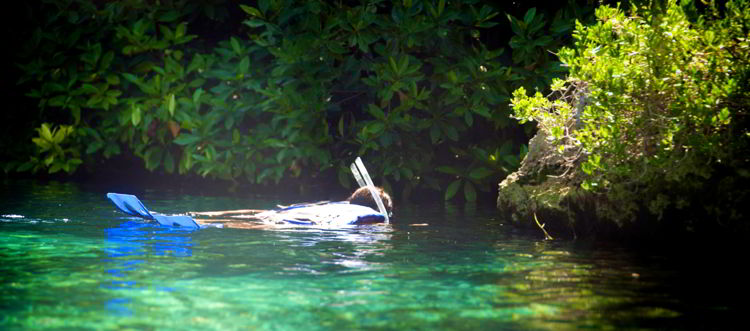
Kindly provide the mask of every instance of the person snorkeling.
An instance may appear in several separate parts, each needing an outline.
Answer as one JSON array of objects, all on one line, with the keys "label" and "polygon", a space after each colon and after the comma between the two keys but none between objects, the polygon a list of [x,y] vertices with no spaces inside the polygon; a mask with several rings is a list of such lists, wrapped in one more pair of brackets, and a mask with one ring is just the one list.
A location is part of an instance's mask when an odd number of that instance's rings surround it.
[{"label": "person snorkeling", "polygon": [[[335,226],[381,223],[388,217],[392,216],[393,204],[390,196],[383,188],[371,186],[357,188],[346,200],[336,202],[324,201],[312,203],[303,203],[286,206],[281,206],[277,209],[271,210],[261,210],[249,209],[202,212],[188,212],[190,216],[215,218],[220,217],[225,219],[197,219],[200,223],[221,222],[229,226],[237,222],[250,219],[261,221],[267,225],[271,224],[282,225],[316,225],[330,227]],[[379,198],[384,207],[385,213],[378,212],[378,205],[377,198]]]},{"label": "person snorkeling", "polygon": [[[119,210],[129,215],[156,221],[162,225],[187,228],[192,229],[221,226],[217,222],[233,227],[248,227],[246,226],[230,226],[231,223],[249,219],[259,220],[264,225],[312,225],[331,228],[373,223],[389,223],[389,219],[392,214],[393,204],[391,197],[382,188],[374,186],[360,158],[357,158],[351,166],[352,172],[360,187],[346,200],[338,202],[322,202],[297,204],[289,206],[281,206],[277,209],[271,210],[260,210],[250,209],[203,212],[189,212],[185,215],[166,215],[149,211],[138,198],[132,195],[115,193],[108,193],[107,196]],[[229,219],[193,219],[192,216],[209,217],[229,217]]]}]

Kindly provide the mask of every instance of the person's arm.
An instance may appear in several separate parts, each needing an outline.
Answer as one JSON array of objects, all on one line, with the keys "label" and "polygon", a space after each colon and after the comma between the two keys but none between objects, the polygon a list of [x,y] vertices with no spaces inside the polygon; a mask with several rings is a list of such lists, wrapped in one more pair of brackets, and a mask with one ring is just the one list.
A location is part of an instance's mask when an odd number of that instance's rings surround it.
[{"label": "person's arm", "polygon": [[[186,213],[191,216],[197,216],[212,217],[232,215],[245,214],[250,214],[248,215],[238,215],[241,216],[249,216],[263,212],[265,212],[268,210],[246,209],[239,210],[235,210],[217,211],[193,212]],[[250,216],[246,218],[251,218]]]},{"label": "person's arm", "polygon": [[239,219],[235,218],[229,219],[219,219],[213,218],[211,219],[194,219],[198,224],[205,225],[209,224],[212,225],[219,225],[223,228],[242,229],[255,229],[264,230],[277,229],[281,227],[276,224],[272,224],[254,221],[249,221],[245,219]]}]

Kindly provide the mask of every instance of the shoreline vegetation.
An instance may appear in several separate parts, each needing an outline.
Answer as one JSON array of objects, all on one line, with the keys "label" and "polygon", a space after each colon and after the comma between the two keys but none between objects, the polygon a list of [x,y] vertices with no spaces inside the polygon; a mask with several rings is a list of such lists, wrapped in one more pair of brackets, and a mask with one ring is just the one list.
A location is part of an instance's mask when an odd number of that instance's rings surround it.
[{"label": "shoreline vegetation", "polygon": [[561,2],[539,9],[512,4],[492,5],[474,0],[357,1],[263,0],[253,2],[176,0],[156,3],[144,0],[99,3],[88,0],[51,0],[37,3],[16,4],[20,30],[13,35],[19,51],[15,53],[17,83],[13,111],[4,114],[4,130],[17,139],[3,142],[0,151],[6,177],[22,172],[58,174],[94,171],[106,160],[121,157],[139,159],[148,171],[220,179],[233,189],[243,186],[309,185],[319,182],[331,182],[349,189],[354,186],[347,166],[358,155],[367,161],[383,188],[404,199],[427,192],[437,193],[438,199],[475,201],[493,195],[495,182],[515,169],[524,153],[525,129],[511,120],[510,91],[520,86],[539,89],[564,72],[550,52],[569,40],[574,21],[588,19],[593,8],[588,1]]},{"label": "shoreline vegetation", "polygon": [[1,129],[11,138],[0,141],[0,165],[6,178],[65,178],[79,181],[108,181],[111,177],[132,176],[132,182],[165,182],[188,188],[203,182],[214,191],[350,192],[354,185],[347,165],[358,155],[366,161],[375,181],[398,200],[437,200],[495,204],[504,220],[552,238],[654,238],[667,234],[750,233],[747,211],[750,182],[748,111],[750,107],[750,6],[744,1],[643,0],[626,2],[573,0],[542,4],[490,3],[476,0],[344,1],[266,0],[239,2],[225,0],[94,2],[87,0],[52,0],[12,5],[17,14],[10,42],[14,52],[9,110],[0,116]]},{"label": "shoreline vegetation", "polygon": [[570,70],[567,79],[553,81],[548,97],[538,92],[529,97],[523,87],[514,92],[513,104],[515,115],[521,122],[536,121],[539,130],[529,143],[529,151],[519,169],[500,183],[497,203],[500,213],[515,223],[531,227],[542,227],[534,218],[538,215],[551,235],[570,238],[620,237],[654,239],[693,234],[748,234],[747,212],[750,194],[750,135],[747,117],[750,106],[750,92],[747,87],[750,65],[749,45],[750,7],[746,1],[728,1],[722,9],[713,8],[693,21],[677,2],[666,2],[664,6],[634,7],[628,11],[614,7],[602,6],[596,9],[597,24],[589,26],[577,25],[574,47],[559,50],[560,59]]}]

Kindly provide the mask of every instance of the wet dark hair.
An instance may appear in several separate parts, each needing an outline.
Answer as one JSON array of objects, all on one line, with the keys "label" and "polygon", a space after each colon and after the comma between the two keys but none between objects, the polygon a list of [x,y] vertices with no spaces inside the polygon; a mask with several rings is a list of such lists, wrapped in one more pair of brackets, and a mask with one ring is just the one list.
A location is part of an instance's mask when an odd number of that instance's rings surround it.
[{"label": "wet dark hair", "polygon": [[[367,186],[358,189],[347,199],[351,204],[355,204],[369,207],[375,210],[379,210],[377,204],[374,200]],[[375,187],[376,192],[380,195],[381,200],[382,200],[387,213],[391,216],[392,212],[393,206],[391,197],[380,187]]]}]

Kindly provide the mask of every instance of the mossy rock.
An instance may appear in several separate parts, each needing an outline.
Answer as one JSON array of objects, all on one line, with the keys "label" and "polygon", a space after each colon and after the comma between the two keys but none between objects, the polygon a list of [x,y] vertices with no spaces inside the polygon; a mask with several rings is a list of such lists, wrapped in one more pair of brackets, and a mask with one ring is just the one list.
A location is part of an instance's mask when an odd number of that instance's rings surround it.
[{"label": "mossy rock", "polygon": [[603,235],[609,236],[620,231],[622,227],[635,218],[638,208],[626,203],[611,203],[606,196],[581,189],[577,171],[564,171],[571,166],[564,163],[564,158],[552,149],[545,136],[539,133],[529,141],[529,152],[522,162],[520,169],[506,177],[499,185],[497,207],[503,217],[521,228],[539,228],[534,216],[552,237],[561,238],[593,237]]}]

